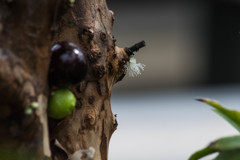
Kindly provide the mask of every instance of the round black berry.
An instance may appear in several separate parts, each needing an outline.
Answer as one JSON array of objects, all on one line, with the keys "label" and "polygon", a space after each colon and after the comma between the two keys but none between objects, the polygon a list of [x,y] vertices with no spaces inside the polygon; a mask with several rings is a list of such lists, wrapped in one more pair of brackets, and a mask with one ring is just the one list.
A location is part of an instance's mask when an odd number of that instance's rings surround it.
[{"label": "round black berry", "polygon": [[80,47],[73,43],[69,42],[62,42],[55,44],[51,49],[52,54],[49,73],[49,81],[50,85],[59,86],[65,86],[78,83],[79,82],[84,79],[87,73],[88,65],[87,60],[85,55],[80,48]]}]

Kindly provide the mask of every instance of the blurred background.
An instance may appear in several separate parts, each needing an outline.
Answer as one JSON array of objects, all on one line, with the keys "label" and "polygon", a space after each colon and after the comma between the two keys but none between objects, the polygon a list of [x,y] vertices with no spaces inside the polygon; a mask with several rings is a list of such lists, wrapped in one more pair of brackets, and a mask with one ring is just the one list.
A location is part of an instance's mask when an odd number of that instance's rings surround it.
[{"label": "blurred background", "polygon": [[151,159],[152,160],[186,160],[195,151],[205,146],[211,141],[223,136],[227,136],[237,134],[237,131],[229,125],[221,118],[211,111],[210,107],[193,100],[197,97],[206,97],[218,100],[226,107],[240,110],[240,10],[240,2],[236,0],[158,0],[159,1],[151,0],[107,0],[109,9],[113,10],[115,14],[114,35],[117,40],[117,45],[121,47],[128,47],[142,40],[146,41],[146,47],[137,52],[135,56],[137,60],[147,66],[140,76],[133,78],[126,77],[114,87],[112,95],[112,112],[118,115],[118,128],[112,137],[110,144],[109,156],[110,160],[120,160],[124,159],[141,160]]}]

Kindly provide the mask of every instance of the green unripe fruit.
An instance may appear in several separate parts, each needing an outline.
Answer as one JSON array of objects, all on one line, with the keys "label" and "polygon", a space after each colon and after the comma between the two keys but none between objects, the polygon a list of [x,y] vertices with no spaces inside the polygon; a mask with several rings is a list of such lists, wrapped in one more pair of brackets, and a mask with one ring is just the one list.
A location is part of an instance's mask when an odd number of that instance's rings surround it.
[{"label": "green unripe fruit", "polygon": [[74,108],[76,103],[76,99],[73,93],[67,89],[59,89],[61,90],[54,91],[51,97],[50,97],[48,109],[48,116],[55,119],[61,119],[72,113],[72,111]]}]

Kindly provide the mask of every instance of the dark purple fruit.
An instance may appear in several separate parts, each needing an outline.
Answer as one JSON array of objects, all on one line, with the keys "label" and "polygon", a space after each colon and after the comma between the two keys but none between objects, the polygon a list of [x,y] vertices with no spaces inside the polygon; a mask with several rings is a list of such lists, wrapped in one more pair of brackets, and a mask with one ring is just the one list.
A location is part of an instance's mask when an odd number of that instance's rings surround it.
[{"label": "dark purple fruit", "polygon": [[75,84],[83,80],[87,73],[88,65],[87,60],[85,55],[80,48],[76,44],[69,42],[61,42],[56,44],[51,48],[52,56],[50,66],[49,75],[49,79],[50,85],[59,86],[67,86],[73,84]]}]

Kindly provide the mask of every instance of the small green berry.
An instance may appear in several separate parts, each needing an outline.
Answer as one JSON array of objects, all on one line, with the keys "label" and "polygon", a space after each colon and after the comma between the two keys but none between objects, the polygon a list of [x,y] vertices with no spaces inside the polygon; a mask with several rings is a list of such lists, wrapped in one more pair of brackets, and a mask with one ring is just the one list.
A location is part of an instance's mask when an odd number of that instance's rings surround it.
[{"label": "small green berry", "polygon": [[71,8],[72,6],[73,8],[75,0],[69,0]]},{"label": "small green berry", "polygon": [[27,115],[31,115],[32,113],[32,108],[27,107],[25,110],[25,114]]},{"label": "small green berry", "polygon": [[71,2],[69,3],[74,3],[76,1],[74,0],[68,0]]},{"label": "small green berry", "polygon": [[37,102],[33,102],[30,104],[31,108],[35,109],[39,107],[39,104]]},{"label": "small green berry", "polygon": [[49,102],[48,111],[48,116],[55,119],[61,119],[72,113],[72,111],[74,108],[76,103],[76,99],[73,93],[67,89],[59,89],[61,90],[54,91],[50,98]]}]

